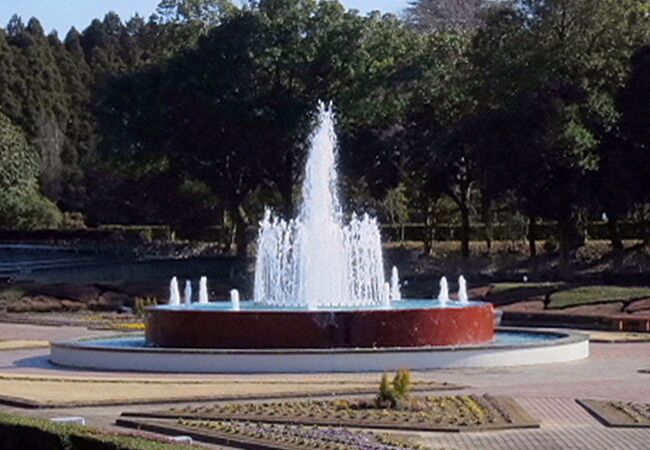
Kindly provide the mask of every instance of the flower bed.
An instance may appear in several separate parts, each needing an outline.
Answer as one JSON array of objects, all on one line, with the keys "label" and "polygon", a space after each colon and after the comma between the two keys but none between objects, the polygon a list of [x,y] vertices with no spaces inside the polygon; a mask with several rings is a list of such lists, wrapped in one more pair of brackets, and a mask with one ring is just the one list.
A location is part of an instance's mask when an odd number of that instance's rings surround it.
[{"label": "flower bed", "polygon": [[509,397],[473,396],[414,396],[394,408],[379,407],[374,399],[311,400],[290,402],[263,402],[215,404],[177,408],[155,412],[125,413],[124,416],[159,418],[176,418],[188,420],[219,421],[229,420],[328,426],[348,426],[353,427],[440,431],[480,430],[512,428],[537,427],[538,423],[528,415]]},{"label": "flower bed", "polygon": [[117,425],[173,435],[178,434],[188,435],[198,441],[223,445],[232,445],[244,448],[290,450],[321,449],[326,450],[376,450],[425,449],[409,438],[382,433],[357,431],[339,427],[321,427],[292,424],[234,421],[205,421],[181,419],[177,421],[149,420],[139,421],[119,419]]}]

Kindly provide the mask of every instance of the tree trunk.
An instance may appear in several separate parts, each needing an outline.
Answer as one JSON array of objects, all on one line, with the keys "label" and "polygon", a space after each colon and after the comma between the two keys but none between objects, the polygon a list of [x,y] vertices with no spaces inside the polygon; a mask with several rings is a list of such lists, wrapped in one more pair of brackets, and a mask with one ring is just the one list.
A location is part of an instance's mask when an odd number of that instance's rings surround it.
[{"label": "tree trunk", "polygon": [[470,214],[468,206],[465,204],[460,205],[461,223],[461,250],[463,259],[467,260],[470,256]]},{"label": "tree trunk", "polygon": [[560,245],[563,259],[567,260],[571,259],[572,253],[580,247],[584,246],[585,240],[584,230],[581,229],[574,214],[569,213],[561,216],[558,222],[560,239]]},{"label": "tree trunk", "polygon": [[493,237],[492,230],[492,222],[490,214],[490,203],[491,203],[488,199],[482,198],[482,219],[484,226],[484,231],[485,235],[484,237],[488,254],[489,254],[492,248]]},{"label": "tree trunk", "polygon": [[536,244],[537,236],[537,219],[534,215],[530,215],[529,218],[528,234],[529,250],[530,258],[532,259],[536,258],[537,254]]},{"label": "tree trunk", "polygon": [[618,253],[622,252],[624,248],[620,233],[619,223],[617,218],[613,216],[609,216],[608,223],[608,229],[610,237],[612,249],[614,252]]},{"label": "tree trunk", "polygon": [[432,210],[428,210],[426,215],[425,224],[425,228],[423,237],[424,251],[425,255],[430,255],[432,252],[433,243],[435,236],[435,221],[432,216]]},{"label": "tree trunk", "polygon": [[246,215],[241,207],[235,209],[232,214],[235,222],[235,233],[236,255],[240,258],[246,258],[248,255],[248,247],[250,243],[250,236],[248,232],[248,221]]}]

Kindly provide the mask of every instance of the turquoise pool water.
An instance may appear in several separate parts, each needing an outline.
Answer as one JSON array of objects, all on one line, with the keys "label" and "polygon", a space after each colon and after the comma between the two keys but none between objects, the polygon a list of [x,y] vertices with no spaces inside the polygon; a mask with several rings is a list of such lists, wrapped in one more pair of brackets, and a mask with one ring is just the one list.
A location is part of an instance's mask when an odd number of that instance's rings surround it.
[{"label": "turquoise pool water", "polygon": [[[471,301],[465,304],[452,300],[443,306],[438,300],[416,299],[406,299],[392,302],[390,306],[379,305],[363,306],[349,306],[318,308],[309,310],[307,307],[294,307],[261,305],[252,301],[242,301],[240,304],[240,311],[249,311],[270,312],[281,311],[286,312],[297,311],[357,311],[390,310],[427,309],[455,309],[485,305],[485,303],[476,301]],[[188,310],[195,311],[234,311],[230,302],[212,302],[207,304],[192,303],[190,306],[181,305],[177,306],[163,305],[155,307],[158,309],[180,311]]]},{"label": "turquoise pool water", "polygon": [[[491,343],[467,346],[462,346],[463,348],[476,347],[500,347],[523,346],[546,343],[550,343],[566,337],[564,334],[551,332],[505,331],[497,331],[495,340]],[[128,337],[101,338],[85,340],[81,342],[84,346],[96,348],[128,348],[132,349],[137,348],[153,348],[145,342],[144,336],[132,336]]]}]

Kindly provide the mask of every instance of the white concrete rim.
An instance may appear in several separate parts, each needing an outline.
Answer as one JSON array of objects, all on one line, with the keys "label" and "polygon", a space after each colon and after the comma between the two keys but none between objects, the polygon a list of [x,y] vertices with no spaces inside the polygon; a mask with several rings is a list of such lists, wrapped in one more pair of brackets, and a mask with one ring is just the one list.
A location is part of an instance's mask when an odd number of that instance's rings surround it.
[{"label": "white concrete rim", "polygon": [[573,332],[550,331],[516,328],[502,328],[499,330],[560,335],[557,340],[518,345],[485,345],[461,347],[430,347],[408,348],[366,349],[294,349],[248,350],[218,349],[187,349],[116,347],[89,345],[82,340],[51,343],[50,361],[55,365],[90,370],[162,373],[288,373],[377,372],[407,368],[414,370],[481,367],[500,367],[564,362],[582,359],[589,356],[589,341],[587,335]]}]

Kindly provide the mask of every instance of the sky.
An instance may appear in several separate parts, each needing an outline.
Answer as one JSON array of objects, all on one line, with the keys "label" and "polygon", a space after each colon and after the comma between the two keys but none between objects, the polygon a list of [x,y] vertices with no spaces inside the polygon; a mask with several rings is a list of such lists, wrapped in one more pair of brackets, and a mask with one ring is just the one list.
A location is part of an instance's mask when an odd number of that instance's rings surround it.
[{"label": "sky", "polygon": [[[73,25],[81,30],[88,26],[93,18],[102,18],[108,10],[117,12],[123,20],[127,19],[137,13],[146,18],[153,12],[160,0],[0,0],[0,27],[4,28],[13,14],[18,14],[25,22],[32,16],[37,17],[47,32],[55,29],[63,36]],[[357,9],[363,13],[373,10],[379,10],[383,12],[400,12],[407,4],[409,0],[340,0],[346,7]]]}]

